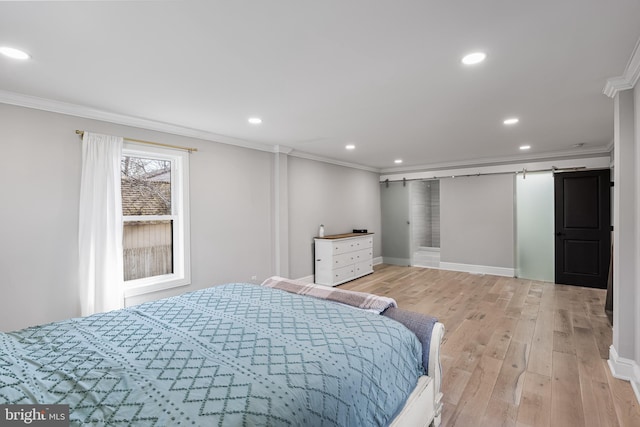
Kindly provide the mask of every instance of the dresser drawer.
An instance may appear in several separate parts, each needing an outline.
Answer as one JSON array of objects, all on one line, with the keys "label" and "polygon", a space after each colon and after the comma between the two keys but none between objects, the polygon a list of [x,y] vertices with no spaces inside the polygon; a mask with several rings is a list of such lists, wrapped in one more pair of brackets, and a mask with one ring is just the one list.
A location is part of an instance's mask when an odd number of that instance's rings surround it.
[{"label": "dresser drawer", "polygon": [[360,250],[370,248],[374,247],[373,246],[373,237],[366,237],[362,238],[354,239],[352,245],[352,249],[355,250]]},{"label": "dresser drawer", "polygon": [[333,272],[333,282],[335,283],[348,280],[354,277],[354,267],[355,266],[351,265],[346,267],[335,269]]},{"label": "dresser drawer", "polygon": [[351,265],[356,261],[355,254],[357,253],[351,252],[347,252],[349,253],[338,254],[340,255],[335,255],[333,258],[333,268],[335,269]]},{"label": "dresser drawer", "polygon": [[366,274],[373,272],[373,265],[372,260],[367,260],[369,261],[363,261],[356,264],[355,263],[354,269],[354,273],[356,277],[359,277]]},{"label": "dresser drawer", "polygon": [[372,249],[363,249],[352,253],[353,261],[354,263],[358,263],[367,260],[371,260],[373,254]]},{"label": "dresser drawer", "polygon": [[333,254],[337,255],[353,251],[354,249],[352,240],[344,240],[342,241],[338,241],[332,242]]}]

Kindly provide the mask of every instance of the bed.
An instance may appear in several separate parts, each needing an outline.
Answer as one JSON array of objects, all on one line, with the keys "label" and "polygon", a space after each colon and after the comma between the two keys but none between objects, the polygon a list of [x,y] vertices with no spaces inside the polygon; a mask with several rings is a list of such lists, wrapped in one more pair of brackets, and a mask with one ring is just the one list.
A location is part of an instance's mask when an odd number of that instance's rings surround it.
[{"label": "bed", "polygon": [[329,291],[280,278],[271,278],[262,285],[239,283],[221,285],[120,310],[0,334],[0,404],[68,404],[71,425],[196,426],[303,426],[439,426],[441,406],[439,348],[444,328],[432,318],[423,318],[396,308],[394,303],[365,294],[334,290]]}]

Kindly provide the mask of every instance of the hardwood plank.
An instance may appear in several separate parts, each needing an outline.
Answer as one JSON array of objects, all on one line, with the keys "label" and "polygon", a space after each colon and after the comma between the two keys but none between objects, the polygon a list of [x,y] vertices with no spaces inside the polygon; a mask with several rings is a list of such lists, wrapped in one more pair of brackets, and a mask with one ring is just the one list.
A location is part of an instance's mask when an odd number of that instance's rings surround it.
[{"label": "hardwood plank", "polygon": [[468,426],[476,424],[486,409],[493,388],[502,364],[502,361],[489,357],[484,356],[480,361],[471,376],[465,388],[453,413],[446,418],[450,419],[446,426]]},{"label": "hardwood plank", "polygon": [[452,368],[447,370],[443,378],[442,384],[443,400],[454,405],[458,404],[465,388],[471,376],[471,373],[465,371],[457,368]]},{"label": "hardwood plank", "polygon": [[540,304],[540,297],[535,297],[529,294],[526,299],[521,314],[521,319],[526,319],[535,321],[538,315]]},{"label": "hardwood plank", "polygon": [[541,375],[531,372],[526,372],[524,382],[521,400],[518,411],[517,422],[517,426],[538,427],[549,427],[551,422],[550,416],[551,406],[551,378],[547,376]]},{"label": "hardwood plank", "polygon": [[560,332],[567,334],[571,334],[573,326],[571,319],[570,311],[567,309],[558,309],[556,312],[554,330]]},{"label": "hardwood plank", "polygon": [[575,345],[576,354],[578,357],[578,364],[581,375],[603,383],[607,381],[606,377],[599,353],[593,333],[591,329],[574,327],[574,332],[573,336]]},{"label": "hardwood plank", "polygon": [[575,348],[573,340],[573,334],[559,331],[553,331],[553,351],[566,353],[571,354],[575,354]]},{"label": "hardwood plank", "polygon": [[531,283],[530,281],[524,280],[509,279],[514,289],[513,295],[511,299],[507,308],[522,309],[524,306],[527,296],[528,296]]},{"label": "hardwood plank", "polygon": [[459,353],[458,357],[455,359],[454,364],[457,368],[469,372],[473,372],[477,364],[484,353],[486,346],[480,344],[474,341],[467,343]]},{"label": "hardwood plank", "polygon": [[596,405],[595,405],[598,411],[598,419],[600,427],[615,427],[620,426],[617,416],[612,394],[608,382],[601,382],[593,381],[592,384]]},{"label": "hardwood plank", "polygon": [[579,381],[580,389],[580,395],[582,403],[584,422],[584,427],[600,427],[600,423],[598,406],[593,388],[593,384],[591,380],[588,376],[581,376]]},{"label": "hardwood plank", "polygon": [[465,346],[478,332],[479,326],[474,322],[464,319],[457,329],[455,335],[453,333],[442,347],[443,351],[449,354],[459,354]]},{"label": "hardwood plank", "polygon": [[518,320],[511,317],[504,316],[499,322],[496,327],[486,348],[486,354],[497,359],[504,359],[513,335],[517,321]]},{"label": "hardwood plank", "polygon": [[609,359],[609,349],[612,342],[612,329],[609,323],[607,317],[599,319],[592,319],[592,330],[594,334],[598,348],[601,359]]},{"label": "hardwood plank", "polygon": [[442,411],[441,426],[446,427],[455,426],[456,424],[452,416],[456,415],[456,409],[457,405],[452,404],[446,401],[443,401]]},{"label": "hardwood plank", "polygon": [[519,405],[521,396],[525,370],[527,365],[528,351],[529,344],[527,344],[512,340],[506,355],[499,374],[495,384],[491,398],[498,399],[511,404]]},{"label": "hardwood plank", "polygon": [[516,420],[518,411],[518,407],[517,405],[500,400],[490,399],[484,415],[479,425],[486,427],[511,427],[516,425]]},{"label": "hardwood plank", "polygon": [[555,425],[564,426],[569,426],[571,425],[580,426],[584,425],[583,403],[580,398],[581,394],[579,374],[575,355],[553,351],[553,358],[552,396],[551,413],[551,418]]},{"label": "hardwood plank", "polygon": [[540,310],[534,331],[527,370],[551,378],[552,372],[553,333],[554,325],[554,310]]},{"label": "hardwood plank", "polygon": [[589,319],[587,315],[581,314],[572,313],[571,317],[573,329],[578,327],[583,328],[590,328],[591,326]]},{"label": "hardwood plank", "polygon": [[536,319],[531,319],[524,315],[524,312],[522,317],[518,320],[513,336],[511,340],[527,344],[531,344],[533,337],[535,329],[536,323]]},{"label": "hardwood plank", "polygon": [[540,310],[555,310],[555,302],[556,294],[555,285],[550,283],[546,283],[542,285],[542,295],[540,301]]}]

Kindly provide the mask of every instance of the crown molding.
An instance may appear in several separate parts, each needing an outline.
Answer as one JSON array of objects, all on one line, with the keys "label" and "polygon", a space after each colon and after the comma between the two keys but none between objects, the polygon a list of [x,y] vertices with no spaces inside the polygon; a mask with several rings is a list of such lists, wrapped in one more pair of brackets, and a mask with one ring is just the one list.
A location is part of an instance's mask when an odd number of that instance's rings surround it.
[{"label": "crown molding", "polygon": [[281,154],[285,154],[287,155],[291,153],[293,149],[294,148],[282,145],[274,145],[273,150],[274,153]]},{"label": "crown molding", "polygon": [[607,96],[613,98],[620,91],[631,89],[636,85],[640,77],[640,38],[635,46],[629,61],[626,66],[624,74],[621,76],[608,79],[602,92]]},{"label": "crown molding", "polygon": [[298,151],[294,149],[289,154],[289,156],[295,157],[326,163],[332,164],[345,167],[367,171],[370,172],[379,173],[382,171],[378,168],[370,167],[353,163],[345,162],[333,159],[315,155],[309,153]]},{"label": "crown molding", "polygon": [[578,149],[554,152],[540,153],[525,155],[505,157],[499,157],[473,160],[428,164],[409,167],[401,167],[381,169],[379,173],[386,174],[391,174],[407,172],[432,171],[447,169],[465,168],[483,166],[491,166],[513,164],[543,160],[552,160],[575,159],[610,155],[611,149],[607,146],[588,149],[582,148]]},{"label": "crown molding", "polygon": [[8,91],[0,90],[0,103],[2,103],[79,117],[96,120],[171,134],[242,147],[267,152],[275,152],[276,146],[269,144],[264,144],[221,135],[205,131],[137,117],[115,113],[75,104],[58,101],[26,95]]},{"label": "crown molding", "polygon": [[603,93],[610,98],[614,98],[617,93],[621,91],[627,90],[633,88],[633,84],[631,84],[629,80],[625,77],[621,76],[622,77],[616,77],[608,79],[603,90]]},{"label": "crown molding", "polygon": [[613,139],[607,144],[606,149],[609,153],[612,153],[614,149],[614,139]]}]

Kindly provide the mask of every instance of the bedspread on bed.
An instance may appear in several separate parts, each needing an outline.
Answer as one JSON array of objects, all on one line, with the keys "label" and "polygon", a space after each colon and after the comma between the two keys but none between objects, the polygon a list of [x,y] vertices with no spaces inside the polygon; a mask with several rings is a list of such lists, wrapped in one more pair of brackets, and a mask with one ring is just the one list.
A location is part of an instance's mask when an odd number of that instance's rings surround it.
[{"label": "bedspread on bed", "polygon": [[384,317],[333,303],[249,284],[227,284],[114,312],[60,322],[0,335],[0,403],[68,403],[72,424],[156,426],[177,425],[234,425],[356,426],[386,425],[396,414],[422,373],[420,344],[414,335],[401,325]]}]

